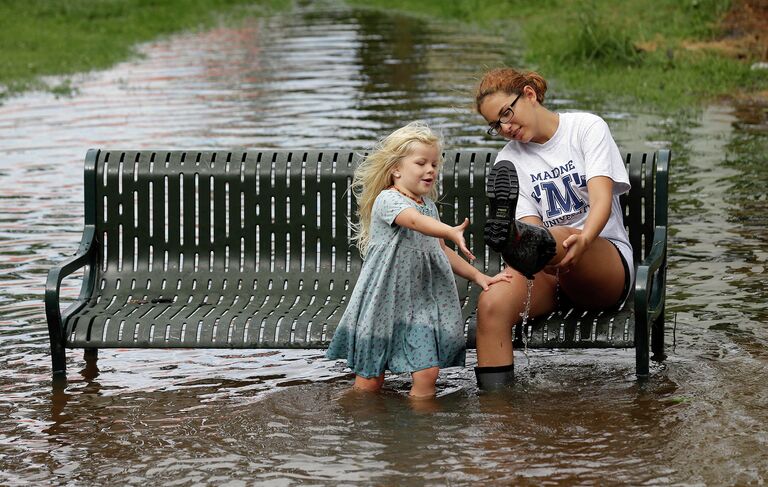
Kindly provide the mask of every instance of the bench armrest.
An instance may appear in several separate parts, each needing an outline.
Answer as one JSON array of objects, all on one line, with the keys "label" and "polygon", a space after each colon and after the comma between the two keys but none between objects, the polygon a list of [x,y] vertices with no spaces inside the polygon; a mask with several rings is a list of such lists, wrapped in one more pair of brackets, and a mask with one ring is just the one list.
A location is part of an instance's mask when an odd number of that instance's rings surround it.
[{"label": "bench armrest", "polygon": [[663,226],[657,226],[654,231],[654,235],[651,250],[644,261],[638,266],[636,275],[634,303],[636,320],[647,324],[650,320],[655,320],[664,309],[666,272],[667,236],[667,229]]},{"label": "bench armrest", "polygon": [[[45,299],[46,314],[50,333],[60,338],[63,331],[62,317],[60,307],[60,287],[63,280],[77,270],[89,264],[92,260],[95,249],[95,228],[89,224],[84,231],[80,246],[76,254],[64,262],[54,267],[49,271],[46,284]],[[85,274],[81,289],[79,303],[72,304],[74,306],[84,304],[83,297],[89,295],[92,285],[90,276]]]}]

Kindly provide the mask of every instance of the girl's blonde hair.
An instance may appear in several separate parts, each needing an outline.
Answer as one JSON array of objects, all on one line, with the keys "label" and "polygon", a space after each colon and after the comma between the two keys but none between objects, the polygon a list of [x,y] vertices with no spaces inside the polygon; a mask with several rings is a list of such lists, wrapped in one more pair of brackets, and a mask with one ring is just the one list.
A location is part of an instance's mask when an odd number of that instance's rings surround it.
[{"label": "girl's blonde hair", "polygon": [[[372,152],[360,162],[354,173],[353,180],[350,189],[356,199],[358,206],[357,212],[358,222],[352,224],[353,238],[362,256],[364,257],[370,240],[370,229],[373,206],[376,198],[381,192],[394,184],[393,172],[403,158],[409,154],[414,143],[421,143],[432,146],[436,146],[439,154],[438,171],[442,165],[442,142],[439,136],[433,132],[424,121],[414,121],[378,141]],[[436,183],[427,195],[434,202],[439,194]]]}]

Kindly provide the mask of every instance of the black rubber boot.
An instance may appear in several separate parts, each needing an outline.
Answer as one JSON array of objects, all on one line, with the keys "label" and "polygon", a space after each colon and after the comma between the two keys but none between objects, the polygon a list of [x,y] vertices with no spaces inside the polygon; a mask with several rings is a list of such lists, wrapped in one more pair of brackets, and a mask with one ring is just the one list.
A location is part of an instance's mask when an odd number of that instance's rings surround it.
[{"label": "black rubber boot", "polygon": [[488,367],[474,367],[478,388],[484,391],[495,391],[505,389],[511,387],[514,382],[514,363],[508,365]]},{"label": "black rubber boot", "polygon": [[489,217],[484,228],[485,241],[489,248],[501,254],[506,263],[530,279],[546,265],[556,254],[556,241],[549,231],[542,227],[529,224],[515,220],[515,212],[519,189],[517,174],[513,163],[507,160],[503,160],[496,163],[492,168],[487,179],[486,192],[490,207]]}]

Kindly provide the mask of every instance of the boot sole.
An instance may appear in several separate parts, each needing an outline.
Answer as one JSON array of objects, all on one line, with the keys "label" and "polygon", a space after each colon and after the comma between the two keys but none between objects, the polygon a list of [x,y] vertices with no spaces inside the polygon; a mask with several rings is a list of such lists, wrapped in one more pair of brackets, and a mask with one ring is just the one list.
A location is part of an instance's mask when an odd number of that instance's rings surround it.
[{"label": "boot sole", "polygon": [[496,252],[500,252],[510,238],[514,238],[516,231],[514,221],[519,189],[518,177],[513,162],[506,160],[501,160],[492,167],[487,179],[486,190],[490,208],[488,219],[484,228],[484,236],[486,245]]}]

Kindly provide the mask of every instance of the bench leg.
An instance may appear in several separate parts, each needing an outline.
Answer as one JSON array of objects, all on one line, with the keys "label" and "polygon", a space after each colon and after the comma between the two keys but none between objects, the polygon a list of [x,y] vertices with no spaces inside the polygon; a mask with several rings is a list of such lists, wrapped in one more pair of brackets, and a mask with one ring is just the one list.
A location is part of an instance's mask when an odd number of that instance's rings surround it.
[{"label": "bench leg", "polygon": [[84,350],[84,360],[87,362],[92,362],[97,360],[98,358],[98,349],[94,348],[87,348],[85,349]]},{"label": "bench leg", "polygon": [[63,378],[66,380],[66,351],[62,341],[53,341],[51,344],[52,372],[54,379]]},{"label": "bench leg", "polygon": [[649,334],[647,321],[643,320],[637,320],[636,323],[635,336],[636,358],[636,375],[639,380],[647,378],[649,374]]},{"label": "bench leg", "polygon": [[52,398],[55,404],[57,399],[63,396],[66,390],[68,383],[67,376],[64,374],[54,374],[52,380]]},{"label": "bench leg", "polygon": [[664,338],[665,329],[664,308],[659,316],[652,325],[651,334],[651,350],[653,354],[651,359],[657,362],[663,362],[667,357],[664,351]]},{"label": "bench leg", "polygon": [[99,376],[99,371],[97,363],[98,359],[98,349],[94,348],[85,348],[84,351],[85,368],[80,372],[85,380],[91,381]]}]

